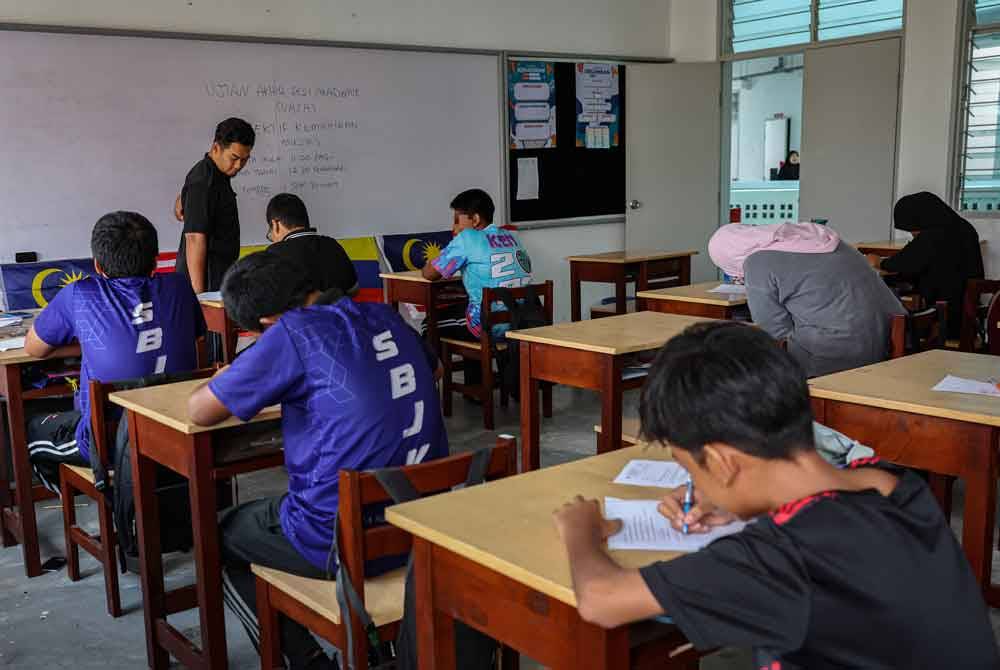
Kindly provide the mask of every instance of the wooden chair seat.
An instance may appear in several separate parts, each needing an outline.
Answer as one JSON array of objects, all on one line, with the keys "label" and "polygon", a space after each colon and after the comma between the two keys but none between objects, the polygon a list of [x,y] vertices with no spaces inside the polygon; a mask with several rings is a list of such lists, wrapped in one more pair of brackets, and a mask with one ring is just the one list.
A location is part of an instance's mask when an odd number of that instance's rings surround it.
[{"label": "wooden chair seat", "polygon": [[[477,350],[481,348],[481,345],[479,341],[464,340],[446,337],[441,338],[441,342],[446,343],[451,346],[471,350]],[[495,348],[500,351],[503,351],[507,349],[507,344],[503,342],[496,344]]]},{"label": "wooden chair seat", "polygon": [[[257,565],[252,565],[252,572],[260,579],[292,598],[304,604],[317,613],[337,625],[341,624],[341,614],[339,605],[336,599],[335,582],[331,580],[312,579]],[[403,567],[364,581],[364,599],[365,605],[376,626],[381,626],[401,620],[403,616],[406,568]]]},{"label": "wooden chair seat", "polygon": [[72,474],[93,486],[95,483],[95,478],[92,469],[88,467],[64,464],[67,469],[72,472]]},{"label": "wooden chair seat", "polygon": [[[591,319],[613,316],[617,315],[617,307],[615,303],[611,303],[607,304],[602,304],[591,307]],[[636,310],[636,300],[630,298],[626,303],[626,313],[634,313]]]}]

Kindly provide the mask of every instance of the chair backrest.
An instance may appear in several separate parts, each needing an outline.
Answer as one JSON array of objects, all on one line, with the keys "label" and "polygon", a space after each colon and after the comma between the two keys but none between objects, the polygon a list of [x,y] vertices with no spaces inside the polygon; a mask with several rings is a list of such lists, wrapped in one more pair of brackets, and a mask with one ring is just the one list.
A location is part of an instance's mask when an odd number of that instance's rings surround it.
[{"label": "chair backrest", "polygon": [[960,334],[960,350],[972,353],[976,348],[976,339],[979,330],[978,326],[981,310],[982,296],[991,294],[994,298],[991,303],[995,301],[995,296],[1000,293],[1000,280],[970,279],[967,283],[963,300],[961,329]]},{"label": "chair backrest", "polygon": [[[506,310],[492,310],[493,303],[499,300],[496,289],[484,287],[483,292],[481,318],[483,337],[488,343],[490,332],[495,325],[510,322],[510,313]],[[554,307],[553,303],[554,285],[552,279],[544,282],[516,288],[507,289],[515,300],[525,299],[533,292],[541,300],[543,311],[548,322],[553,323]]]},{"label": "chair backrest", "polygon": [[948,329],[947,317],[948,306],[946,301],[937,301],[934,306],[918,312],[911,312],[907,317],[908,338],[911,351],[916,352],[945,347]]},{"label": "chair backrest", "polygon": [[94,453],[105,470],[111,467],[108,458],[110,453],[109,442],[116,433],[118,420],[109,418],[109,395],[115,392],[209,377],[217,371],[213,367],[182,373],[161,373],[135,379],[110,382],[91,380],[89,386],[92,459]]},{"label": "chair backrest", "polygon": [[905,338],[907,318],[905,315],[893,315],[890,325],[889,348],[889,358],[893,359],[901,357],[905,355]]},{"label": "chair backrest", "polygon": [[987,352],[994,355],[1000,355],[1000,291],[994,295],[989,305],[986,315],[986,326],[985,330],[987,341]]},{"label": "chair backrest", "polygon": [[[393,501],[373,473],[341,469],[339,475],[339,497],[338,510],[340,558],[363,602],[364,567],[367,561],[406,554],[412,547],[412,537],[405,531],[388,524],[364,527],[364,507]],[[423,496],[448,491],[466,481],[472,456],[471,452],[400,468],[415,490]],[[516,473],[516,439],[510,436],[498,436],[484,476],[488,480],[500,479]],[[351,614],[353,631],[363,630],[356,614],[352,610]]]}]

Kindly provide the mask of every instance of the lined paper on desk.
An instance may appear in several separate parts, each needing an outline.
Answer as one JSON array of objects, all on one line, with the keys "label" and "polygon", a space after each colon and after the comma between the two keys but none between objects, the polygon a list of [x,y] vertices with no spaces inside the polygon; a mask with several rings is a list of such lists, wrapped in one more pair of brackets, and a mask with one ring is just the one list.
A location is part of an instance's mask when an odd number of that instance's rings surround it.
[{"label": "lined paper on desk", "polygon": [[23,349],[25,344],[25,337],[17,337],[0,340],[0,352],[4,352],[19,349]]},{"label": "lined paper on desk", "polygon": [[613,483],[637,486],[674,488],[684,485],[689,477],[688,472],[678,463],[671,461],[633,459],[627,463],[618,476],[614,479]]},{"label": "lined paper on desk", "polygon": [[685,534],[674,529],[669,522],[657,509],[658,500],[625,500],[606,497],[604,513],[607,519],[622,519],[623,529],[608,539],[608,548],[614,550],[643,550],[689,552],[697,551],[719,538],[741,531],[747,524],[739,521],[715,528],[706,533]]}]

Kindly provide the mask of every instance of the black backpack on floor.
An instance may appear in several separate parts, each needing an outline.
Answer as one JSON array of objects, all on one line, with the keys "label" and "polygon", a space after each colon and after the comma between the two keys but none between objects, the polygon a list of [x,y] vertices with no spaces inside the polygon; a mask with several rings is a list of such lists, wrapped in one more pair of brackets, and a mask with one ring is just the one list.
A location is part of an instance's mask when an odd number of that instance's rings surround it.
[{"label": "black backpack on floor", "polygon": [[[522,299],[515,299],[509,289],[503,288],[494,289],[494,294],[503,303],[510,315],[510,330],[517,330],[552,325],[547,317],[543,306],[533,286],[526,286],[525,290],[526,296]],[[504,339],[505,349],[498,348],[496,341],[492,344],[502,387],[510,396],[518,400],[520,391],[519,354],[519,341],[512,339]]]}]

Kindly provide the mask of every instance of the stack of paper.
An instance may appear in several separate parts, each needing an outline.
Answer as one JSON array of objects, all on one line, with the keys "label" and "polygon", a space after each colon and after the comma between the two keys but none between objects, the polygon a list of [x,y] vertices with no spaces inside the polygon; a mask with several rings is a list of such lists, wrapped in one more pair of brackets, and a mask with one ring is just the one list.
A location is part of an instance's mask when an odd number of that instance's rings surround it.
[{"label": "stack of paper", "polygon": [[706,533],[693,533],[685,534],[674,529],[666,518],[657,510],[658,500],[625,500],[606,497],[604,513],[606,518],[623,520],[623,529],[608,539],[608,548],[614,550],[641,550],[691,552],[697,551],[717,539],[743,530],[746,524],[739,521],[717,527]]},{"label": "stack of paper", "polygon": [[618,484],[652,487],[676,488],[685,484],[689,478],[688,472],[678,463],[671,461],[633,459],[627,463],[621,472],[613,481]]},{"label": "stack of paper", "polygon": [[730,284],[724,283],[708,291],[709,293],[732,294],[746,294],[746,286],[739,284]]},{"label": "stack of paper", "polygon": [[17,349],[23,349],[25,344],[25,337],[17,337],[0,340],[0,352],[4,352]]},{"label": "stack of paper", "polygon": [[23,322],[23,318],[18,316],[0,316],[0,328],[19,325]]},{"label": "stack of paper", "polygon": [[1000,389],[996,383],[963,378],[951,375],[947,375],[944,379],[932,388],[933,391],[960,393],[991,396],[1000,397]]}]

